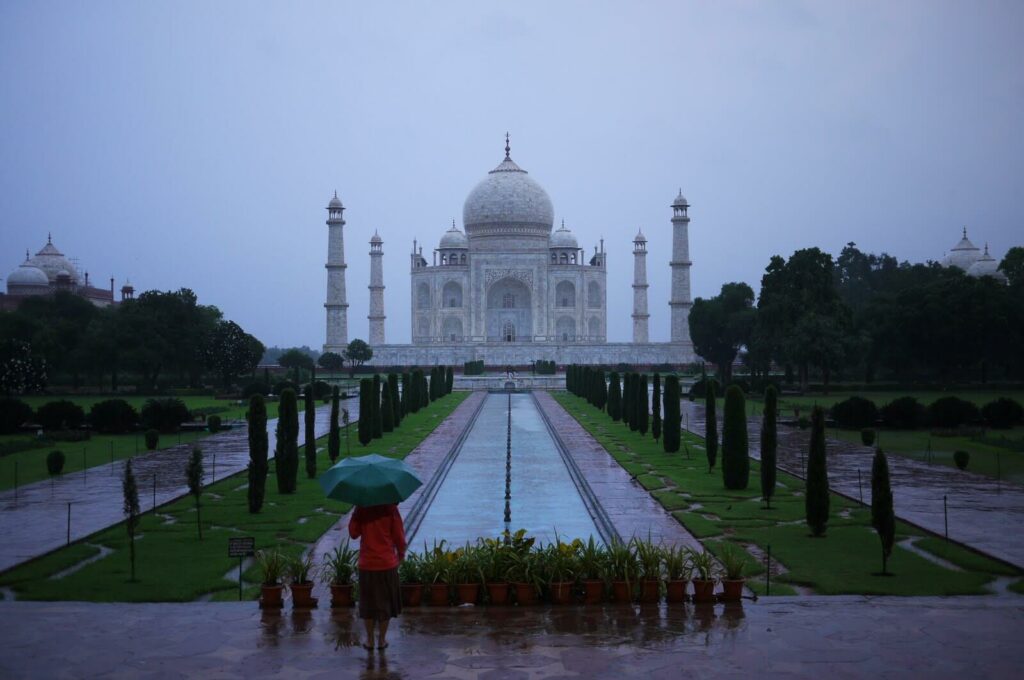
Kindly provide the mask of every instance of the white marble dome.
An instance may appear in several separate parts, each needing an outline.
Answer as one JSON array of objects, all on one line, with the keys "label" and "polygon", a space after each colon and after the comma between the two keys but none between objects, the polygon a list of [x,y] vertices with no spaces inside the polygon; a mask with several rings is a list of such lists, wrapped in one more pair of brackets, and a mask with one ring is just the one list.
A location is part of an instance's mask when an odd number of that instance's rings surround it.
[{"label": "white marble dome", "polygon": [[968,275],[975,277],[981,277],[986,276],[994,278],[1004,283],[1008,281],[1004,273],[999,270],[999,262],[990,256],[988,248],[986,244],[983,255],[967,270]]},{"label": "white marble dome", "polygon": [[572,232],[565,227],[563,222],[560,228],[552,233],[550,241],[550,247],[555,248],[578,249],[578,241]]},{"label": "white marble dome", "polygon": [[468,239],[464,233],[453,224],[451,228],[443,235],[440,241],[439,249],[464,249],[468,248]]},{"label": "white marble dome", "polygon": [[50,281],[54,281],[62,273],[70,277],[71,281],[76,283],[80,280],[77,271],[73,264],[49,241],[28,263],[38,268],[44,272]]},{"label": "white marble dome", "polygon": [[463,209],[463,222],[469,235],[517,225],[525,225],[550,232],[553,225],[553,205],[546,191],[510,158],[507,154],[505,160],[472,189],[465,201]]},{"label": "white marble dome", "polygon": [[35,287],[49,285],[49,279],[43,270],[27,262],[24,263],[8,276],[7,283],[9,289],[13,286]]},{"label": "white marble dome", "polygon": [[954,266],[964,271],[968,271],[973,264],[979,260],[981,256],[981,251],[968,238],[964,227],[962,239],[952,248],[944,261],[945,266]]}]

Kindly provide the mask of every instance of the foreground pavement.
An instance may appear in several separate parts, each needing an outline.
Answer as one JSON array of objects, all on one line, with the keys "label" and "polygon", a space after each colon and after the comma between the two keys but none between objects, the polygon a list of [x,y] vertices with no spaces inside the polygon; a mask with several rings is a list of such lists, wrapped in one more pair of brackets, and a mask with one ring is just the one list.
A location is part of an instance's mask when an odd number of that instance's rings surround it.
[{"label": "foreground pavement", "polygon": [[6,652],[0,657],[0,678],[110,677],[115,678],[215,677],[392,678],[725,678],[850,678],[855,677],[1018,678],[1024,655],[1018,639],[1024,620],[1024,607],[1006,598],[917,598],[803,597],[766,599],[735,605],[637,607],[629,606],[538,608],[415,608],[394,622],[387,651],[370,653],[360,647],[362,627],[353,610],[261,613],[254,603],[151,604],[147,605],[13,602],[0,604],[0,631]]}]

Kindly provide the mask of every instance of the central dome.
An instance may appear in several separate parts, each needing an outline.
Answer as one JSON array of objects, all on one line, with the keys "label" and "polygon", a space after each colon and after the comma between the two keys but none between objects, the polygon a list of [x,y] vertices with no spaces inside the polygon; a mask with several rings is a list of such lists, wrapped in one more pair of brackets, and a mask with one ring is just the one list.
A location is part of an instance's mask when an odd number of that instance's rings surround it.
[{"label": "central dome", "polygon": [[553,206],[547,192],[509,157],[507,145],[505,159],[480,182],[472,190],[465,201],[463,211],[463,219],[467,235],[472,236],[495,232],[525,234],[532,232],[547,237],[553,225]]}]

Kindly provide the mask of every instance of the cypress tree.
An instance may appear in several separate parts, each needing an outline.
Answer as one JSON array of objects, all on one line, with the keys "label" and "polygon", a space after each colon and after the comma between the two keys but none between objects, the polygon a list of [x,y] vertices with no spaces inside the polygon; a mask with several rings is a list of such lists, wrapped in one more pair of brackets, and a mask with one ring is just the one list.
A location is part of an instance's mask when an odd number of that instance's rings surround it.
[{"label": "cypress tree", "polygon": [[414,369],[409,375],[408,396],[408,401],[406,413],[415,413],[419,410],[421,401],[419,394],[419,380],[418,369]]},{"label": "cypress tree", "polygon": [[761,447],[760,451],[761,459],[760,471],[762,496],[765,500],[768,508],[776,486],[777,420],[777,392],[773,385],[769,385],[765,391],[761,435]]},{"label": "cypress tree", "polygon": [[379,439],[383,433],[382,425],[381,392],[381,383],[379,374],[374,374],[372,382],[371,393],[372,423],[372,439]]},{"label": "cypress tree", "polygon": [[316,446],[315,427],[316,409],[313,390],[313,383],[310,383],[305,389],[304,420],[305,429],[304,450],[305,468],[307,473],[307,477],[311,479],[316,478]]},{"label": "cypress tree", "polygon": [[394,410],[391,398],[391,391],[388,384],[384,382],[381,397],[381,425],[382,433],[392,432],[394,428]]},{"label": "cypress tree", "polygon": [[328,442],[328,455],[332,463],[336,462],[340,454],[340,436],[339,419],[340,397],[339,388],[336,384],[332,389],[330,424]]},{"label": "cypress tree", "polygon": [[429,379],[428,392],[431,402],[436,399],[436,389],[437,385],[436,374],[436,367],[430,367]]},{"label": "cypress tree", "polygon": [[263,395],[256,393],[250,397],[247,416],[248,426],[248,437],[250,461],[248,468],[248,487],[247,494],[249,513],[257,513],[261,510],[265,495],[266,480],[268,472],[268,450],[267,413]]},{"label": "cypress tree", "polygon": [[599,409],[604,410],[608,400],[608,387],[605,372],[603,368],[597,370],[598,380],[598,403],[597,405]]},{"label": "cypress tree", "polygon": [[130,581],[135,582],[135,535],[139,520],[140,506],[136,481],[132,468],[132,460],[130,457],[125,466],[122,484],[123,494],[123,511],[127,518],[125,524],[127,529],[130,552]]},{"label": "cypress tree", "polygon": [[628,428],[633,415],[632,403],[631,399],[632,395],[632,373],[627,372],[623,375],[622,398],[622,422]]},{"label": "cypress tree", "polygon": [[664,419],[663,450],[668,453],[673,453],[679,451],[681,436],[680,389],[678,376],[673,374],[666,376],[664,396]]},{"label": "cypress tree", "polygon": [[622,400],[622,396],[619,375],[617,372],[611,372],[609,384],[608,413],[613,421],[620,421],[622,414],[621,408]]},{"label": "cypress tree", "polygon": [[446,370],[446,393],[451,394],[453,390],[454,384],[454,370],[452,366],[448,366]]},{"label": "cypress tree", "polygon": [[403,372],[401,378],[401,408],[402,416],[404,417],[410,413],[413,412],[412,403],[410,399],[411,381],[410,372]]},{"label": "cypress tree", "polygon": [[194,444],[191,453],[186,469],[186,477],[190,495],[194,495],[196,508],[198,539],[202,541],[202,528],[200,515],[201,511],[200,499],[203,488],[203,461],[202,450],[198,444]]},{"label": "cypress tree", "polygon": [[648,379],[646,373],[639,377],[637,392],[638,396],[637,401],[637,428],[641,435],[646,435],[649,425]]},{"label": "cypress tree", "polygon": [[360,379],[360,407],[359,418],[357,422],[358,430],[358,439],[363,446],[367,446],[372,439],[372,409],[370,396],[372,387],[372,381],[367,378]]},{"label": "cypress tree", "polygon": [[706,434],[705,441],[706,453],[709,466],[709,474],[713,469],[717,460],[718,443],[716,409],[716,381],[707,378],[705,382],[706,396]]},{"label": "cypress tree", "polygon": [[425,374],[421,373],[421,385],[420,394],[422,399],[421,406],[425,408],[425,407],[429,406],[432,400],[430,399],[428,387],[427,378]]},{"label": "cypress tree", "polygon": [[826,533],[830,506],[829,487],[826,458],[824,412],[822,408],[816,406],[812,411],[812,428],[809,454],[807,461],[805,501],[806,520],[813,536],[818,537]]},{"label": "cypress tree", "polygon": [[887,458],[882,450],[878,448],[873,459],[871,483],[872,494],[871,501],[872,525],[875,529],[881,542],[882,556],[882,575],[888,574],[887,563],[893,549],[895,537],[895,519],[893,502]]},{"label": "cypress tree", "polygon": [[746,489],[749,482],[749,457],[745,410],[745,399],[741,388],[735,384],[728,387],[725,394],[723,431],[722,438],[722,465],[723,481],[726,488],[736,490]]},{"label": "cypress tree", "polygon": [[399,393],[398,382],[398,376],[394,373],[389,373],[387,381],[389,391],[391,392],[390,396],[393,412],[393,423],[395,430],[400,426],[403,414],[402,411],[402,404]]},{"label": "cypress tree", "polygon": [[293,388],[285,388],[280,395],[276,433],[275,466],[278,490],[282,494],[289,494],[295,492],[298,466],[297,441],[299,428],[298,424],[297,397]]},{"label": "cypress tree", "polygon": [[661,438],[662,432],[661,405],[661,382],[659,373],[655,373],[653,377],[653,390],[651,403],[652,415],[651,429],[653,438],[657,442]]}]

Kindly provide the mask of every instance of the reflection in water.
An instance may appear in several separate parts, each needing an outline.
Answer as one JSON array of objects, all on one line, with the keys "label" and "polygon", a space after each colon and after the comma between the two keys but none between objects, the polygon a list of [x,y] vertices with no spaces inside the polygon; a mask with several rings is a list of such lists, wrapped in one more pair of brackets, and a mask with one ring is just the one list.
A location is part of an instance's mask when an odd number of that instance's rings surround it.
[{"label": "reflection in water", "polygon": [[335,649],[358,647],[360,645],[358,636],[354,633],[352,628],[353,618],[350,611],[342,611],[340,610],[331,612],[331,624],[326,635],[329,640],[333,640]]},{"label": "reflection in water", "polygon": [[738,629],[742,624],[742,622],[745,617],[742,602],[725,603],[722,618],[725,622],[725,627],[731,630]]},{"label": "reflection in water", "polygon": [[312,612],[308,609],[301,609],[292,611],[292,632],[301,634],[308,633],[312,626]]},{"label": "reflection in water", "polygon": [[280,609],[263,609],[261,612],[261,624],[263,641],[270,646],[277,647],[282,636],[283,620]]}]

